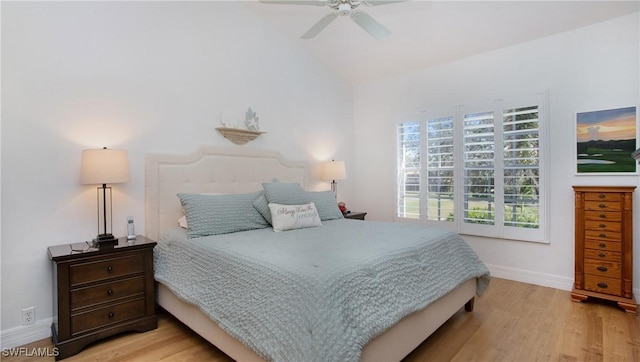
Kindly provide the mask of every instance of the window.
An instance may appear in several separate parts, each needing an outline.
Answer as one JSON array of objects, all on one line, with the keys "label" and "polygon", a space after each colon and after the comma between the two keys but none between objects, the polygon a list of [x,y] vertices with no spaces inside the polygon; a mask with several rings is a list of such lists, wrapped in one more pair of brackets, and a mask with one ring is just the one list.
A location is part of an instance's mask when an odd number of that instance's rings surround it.
[{"label": "window", "polygon": [[544,93],[531,96],[474,105],[466,105],[436,112],[424,112],[419,117],[398,124],[398,218],[447,223],[461,233],[521,240],[546,241],[544,166],[541,161],[544,154]]}]

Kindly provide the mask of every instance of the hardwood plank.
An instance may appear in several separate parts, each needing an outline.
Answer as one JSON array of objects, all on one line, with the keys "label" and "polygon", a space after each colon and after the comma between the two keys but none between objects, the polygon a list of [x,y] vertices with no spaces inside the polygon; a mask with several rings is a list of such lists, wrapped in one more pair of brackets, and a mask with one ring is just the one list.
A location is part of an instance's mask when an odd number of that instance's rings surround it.
[{"label": "hardwood plank", "polygon": [[[571,302],[570,292],[496,278],[493,279],[484,296],[476,299],[474,312],[459,311],[429,338],[404,359],[405,362],[434,361],[640,361],[640,318],[625,312],[614,303],[590,298],[586,303]],[[195,361],[231,362],[230,358],[167,313],[162,311],[158,317],[158,329],[143,333],[129,332],[91,344],[79,354],[64,360],[69,362],[82,361]],[[23,357],[2,357],[2,362],[52,362],[52,357]],[[23,346],[29,348],[53,348],[50,340],[46,339]]]}]

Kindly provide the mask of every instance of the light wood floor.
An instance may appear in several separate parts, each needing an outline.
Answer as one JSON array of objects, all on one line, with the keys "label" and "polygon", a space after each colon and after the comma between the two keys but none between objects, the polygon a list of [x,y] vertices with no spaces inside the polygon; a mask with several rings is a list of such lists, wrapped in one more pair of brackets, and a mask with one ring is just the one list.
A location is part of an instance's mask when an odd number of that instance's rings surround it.
[{"label": "light wood floor", "polygon": [[[470,313],[461,310],[405,359],[406,362],[427,361],[640,361],[640,317],[627,314],[616,306],[605,302],[590,301],[586,303],[570,302],[570,292],[494,278],[483,297],[476,298],[474,311]],[[90,345],[79,354],[64,360],[69,362],[84,361],[232,361],[228,357],[166,313],[160,313],[158,329],[145,333],[127,333]],[[16,357],[3,357],[1,361],[52,361],[54,358]],[[29,348],[45,347],[53,348],[48,339],[25,346]]]}]

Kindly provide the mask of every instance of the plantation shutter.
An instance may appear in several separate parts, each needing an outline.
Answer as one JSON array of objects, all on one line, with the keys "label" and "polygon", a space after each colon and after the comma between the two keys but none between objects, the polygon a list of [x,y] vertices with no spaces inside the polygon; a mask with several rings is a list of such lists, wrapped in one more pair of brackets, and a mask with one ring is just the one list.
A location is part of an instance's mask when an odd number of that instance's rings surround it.
[{"label": "plantation shutter", "polygon": [[426,140],[427,158],[426,156],[427,188],[427,220],[446,221],[454,222],[454,117],[438,118],[426,120],[427,135]]},{"label": "plantation shutter", "polygon": [[397,216],[403,218],[420,219],[420,191],[421,179],[420,175],[421,161],[421,132],[420,121],[407,121],[399,124],[397,132],[398,136],[398,177]]}]

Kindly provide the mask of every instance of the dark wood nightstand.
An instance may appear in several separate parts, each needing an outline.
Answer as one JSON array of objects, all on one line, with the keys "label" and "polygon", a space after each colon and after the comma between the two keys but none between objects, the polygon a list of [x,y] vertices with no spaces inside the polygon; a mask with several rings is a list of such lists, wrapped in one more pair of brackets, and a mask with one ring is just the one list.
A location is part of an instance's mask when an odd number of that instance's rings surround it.
[{"label": "dark wood nightstand", "polygon": [[346,219],[350,219],[365,220],[365,216],[368,214],[365,212],[351,212],[347,214],[343,214]]},{"label": "dark wood nightstand", "polygon": [[53,264],[54,321],[51,326],[53,343],[59,350],[56,360],[74,355],[91,342],[126,331],[136,331],[143,332],[157,328],[157,321],[155,313],[154,277],[153,272],[153,248],[157,242],[139,235],[133,241],[121,237],[117,245],[104,248],[94,248],[87,242],[52,246],[47,249]]}]

